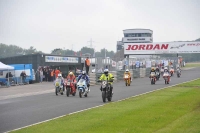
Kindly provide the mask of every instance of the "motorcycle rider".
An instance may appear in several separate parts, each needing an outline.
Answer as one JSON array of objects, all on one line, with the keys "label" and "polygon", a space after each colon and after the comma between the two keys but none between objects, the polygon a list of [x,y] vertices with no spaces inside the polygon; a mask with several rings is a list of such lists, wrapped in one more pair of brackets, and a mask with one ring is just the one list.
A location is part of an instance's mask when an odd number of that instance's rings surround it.
[{"label": "motorcycle rider", "polygon": [[132,81],[131,76],[131,74],[127,68],[125,72],[124,73],[124,77],[127,73],[129,75],[130,79],[130,81]]},{"label": "motorcycle rider", "polygon": [[164,68],[164,73],[168,73],[169,77],[168,75],[168,81],[170,81],[170,73],[167,67]]},{"label": "motorcycle rider", "polygon": [[[154,73],[156,76],[156,72],[154,67],[152,67],[150,73],[150,74]],[[151,77],[150,75],[149,78]]]},{"label": "motorcycle rider", "polygon": [[181,74],[181,69],[178,65],[177,70],[178,71],[179,69],[180,72],[180,76]]},{"label": "motorcycle rider", "polygon": [[61,73],[59,73],[57,78],[55,79],[61,79],[61,84],[63,87],[63,92],[65,90],[64,87],[64,78],[63,78]]},{"label": "motorcycle rider", "polygon": [[157,67],[159,66],[157,66],[155,71],[159,73],[158,76],[159,78],[160,76],[160,69]]},{"label": "motorcycle rider", "polygon": [[90,87],[89,89],[90,85],[90,81],[89,77],[84,70],[83,72],[82,70],[82,74],[79,75],[77,79],[79,81],[81,79],[82,79],[86,80],[87,88],[88,86],[88,91],[90,91]]},{"label": "motorcycle rider", "polygon": [[74,73],[70,71],[66,79],[68,80],[69,78],[72,82],[73,80],[73,82],[75,86],[75,88],[77,88],[76,85],[76,78],[74,74],[72,74]]},{"label": "motorcycle rider", "polygon": [[[114,94],[113,89],[113,85],[112,85],[114,78],[114,77],[111,73],[110,74],[108,69],[107,69],[105,69],[104,72],[100,77],[98,81],[107,80],[107,77],[109,82],[109,83],[111,87],[112,92],[112,96]],[[102,91],[102,88],[99,89]]]}]

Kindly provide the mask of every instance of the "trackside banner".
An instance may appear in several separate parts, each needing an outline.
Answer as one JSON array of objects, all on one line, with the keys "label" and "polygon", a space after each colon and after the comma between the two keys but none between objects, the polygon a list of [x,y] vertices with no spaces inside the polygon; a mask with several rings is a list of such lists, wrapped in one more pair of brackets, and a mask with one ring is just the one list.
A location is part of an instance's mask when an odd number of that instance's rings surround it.
[{"label": "trackside banner", "polygon": [[175,42],[165,43],[161,42],[159,43],[124,43],[124,53],[125,55],[144,54],[164,54],[181,53],[200,53],[200,42]]}]

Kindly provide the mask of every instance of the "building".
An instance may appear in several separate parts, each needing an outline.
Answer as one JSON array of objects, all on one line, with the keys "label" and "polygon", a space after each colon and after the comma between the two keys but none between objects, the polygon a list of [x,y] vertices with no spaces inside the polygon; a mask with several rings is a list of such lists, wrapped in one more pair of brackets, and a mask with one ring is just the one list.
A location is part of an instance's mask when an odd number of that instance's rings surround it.
[{"label": "building", "polygon": [[152,43],[153,41],[153,31],[149,29],[125,29],[127,30],[123,30],[124,35],[123,39],[123,43]]},{"label": "building", "polygon": [[122,41],[117,41],[117,51],[121,51],[119,50],[123,49],[124,45],[124,43],[152,43],[153,41],[153,31],[149,29],[125,29],[127,30],[123,30],[124,38],[123,36]]},{"label": "building", "polygon": [[[0,61],[5,64],[32,64],[35,71],[35,72],[37,71],[39,67],[48,67],[53,69],[58,68],[62,73],[62,74],[66,75],[69,71],[69,70],[76,71],[76,69],[83,69],[83,63],[81,63],[81,57],[73,56],[63,56],[47,54],[39,54],[39,53],[37,54],[23,55],[11,57],[4,58],[0,58]],[[39,81],[38,78],[37,80]]]}]

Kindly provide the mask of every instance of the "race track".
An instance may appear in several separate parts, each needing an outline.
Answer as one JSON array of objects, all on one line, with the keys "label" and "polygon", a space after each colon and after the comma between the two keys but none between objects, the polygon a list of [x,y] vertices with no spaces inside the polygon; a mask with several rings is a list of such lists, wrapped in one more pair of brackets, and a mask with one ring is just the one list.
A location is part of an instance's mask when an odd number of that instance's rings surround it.
[{"label": "race track", "polygon": [[[41,83],[40,86],[42,88],[46,88],[42,92],[40,88],[41,93],[36,92],[22,91],[28,86],[22,86],[21,94],[9,96],[12,94],[6,92],[5,88],[0,88],[0,132],[5,132],[39,122],[50,119],[77,111],[96,106],[104,104],[101,97],[101,93],[99,89],[100,86],[91,86],[91,90],[87,98],[79,98],[78,94],[75,97],[71,96],[66,98],[66,95],[62,95],[56,96],[54,92],[54,87],[52,83]],[[151,85],[149,78],[141,78],[133,79],[131,86],[127,87],[125,86],[124,82],[120,81],[121,82],[114,83],[114,93],[112,101],[117,101],[129,97],[147,92],[168,86],[174,85],[180,83],[198,78],[200,78],[200,68],[196,68],[188,70],[183,70],[180,78],[177,78],[176,75],[173,76],[169,85],[165,85],[162,78],[158,81],[157,81],[155,85]],[[12,87],[13,91],[16,87]]]}]

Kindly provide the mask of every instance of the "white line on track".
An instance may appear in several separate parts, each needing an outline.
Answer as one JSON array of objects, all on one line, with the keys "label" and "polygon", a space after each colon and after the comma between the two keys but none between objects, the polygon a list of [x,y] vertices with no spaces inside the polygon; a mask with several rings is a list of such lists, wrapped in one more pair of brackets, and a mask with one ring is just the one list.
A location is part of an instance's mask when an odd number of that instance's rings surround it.
[{"label": "white line on track", "polygon": [[[19,130],[25,128],[40,124],[46,122],[60,118],[61,118],[65,116],[74,114],[88,110],[96,108],[103,106],[107,104],[110,104],[108,103],[104,103],[104,104],[96,106],[89,108],[74,112],[64,115],[50,119],[36,123],[29,125],[19,128],[9,131],[5,132],[6,133],[13,131]],[[194,81],[200,78],[196,78],[196,79],[191,80],[180,83],[174,85],[168,86],[158,89],[151,91],[146,92],[141,94],[136,95],[120,100],[114,102],[118,102],[126,100],[131,98],[136,97],[150,93],[160,90],[176,86],[177,85],[178,85],[189,82]]]}]

